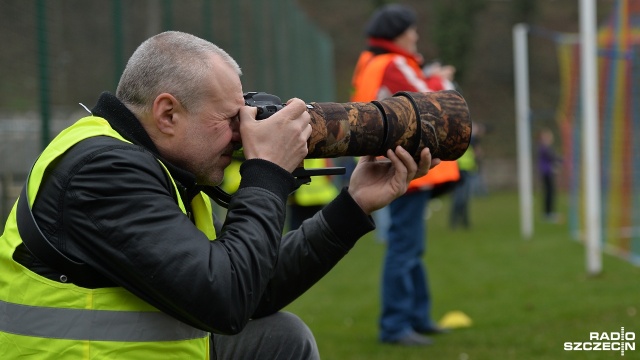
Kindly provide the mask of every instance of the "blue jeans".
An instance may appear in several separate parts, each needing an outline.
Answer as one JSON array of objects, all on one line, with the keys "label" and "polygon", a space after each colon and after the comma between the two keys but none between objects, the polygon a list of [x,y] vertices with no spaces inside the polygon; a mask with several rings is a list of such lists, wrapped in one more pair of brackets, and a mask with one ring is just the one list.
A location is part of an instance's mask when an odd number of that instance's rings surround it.
[{"label": "blue jeans", "polygon": [[425,212],[431,193],[430,191],[418,191],[404,195],[392,202],[389,206],[391,222],[387,239],[387,250],[385,255],[382,282],[382,312],[380,320],[380,340],[385,341],[395,341],[414,331],[421,332],[433,326],[430,316],[431,304],[426,268],[422,260],[426,245],[426,223],[424,217]]},{"label": "blue jeans", "polygon": [[469,218],[469,206],[471,191],[471,175],[468,171],[460,170],[460,178],[454,188],[452,195],[452,203],[450,217],[450,227],[453,229],[459,226],[468,229],[470,225]]},{"label": "blue jeans", "polygon": [[375,211],[372,215],[376,225],[375,233],[376,237],[376,240],[382,243],[386,243],[387,241],[388,231],[390,226],[390,222],[389,207],[385,207]]}]

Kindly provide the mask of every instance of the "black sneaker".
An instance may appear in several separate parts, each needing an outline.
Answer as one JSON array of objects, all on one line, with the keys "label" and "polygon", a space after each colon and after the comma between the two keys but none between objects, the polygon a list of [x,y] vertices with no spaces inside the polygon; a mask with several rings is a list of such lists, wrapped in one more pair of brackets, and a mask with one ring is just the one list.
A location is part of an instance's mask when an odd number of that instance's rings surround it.
[{"label": "black sneaker", "polygon": [[451,330],[449,329],[436,326],[428,328],[416,330],[418,334],[433,335],[446,334],[451,332]]},{"label": "black sneaker", "polygon": [[427,346],[433,344],[433,340],[429,337],[419,334],[415,332],[411,332],[399,339],[394,341],[385,341],[385,342],[396,345],[405,346]]}]

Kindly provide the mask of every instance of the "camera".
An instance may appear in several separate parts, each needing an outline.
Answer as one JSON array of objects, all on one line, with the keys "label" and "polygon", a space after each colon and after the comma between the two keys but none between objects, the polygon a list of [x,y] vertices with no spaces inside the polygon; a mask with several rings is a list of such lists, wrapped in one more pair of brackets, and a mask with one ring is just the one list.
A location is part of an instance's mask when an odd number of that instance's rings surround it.
[{"label": "camera", "polygon": [[263,92],[248,92],[244,94],[245,105],[255,107],[257,108],[256,120],[262,120],[267,118],[283,108],[285,106],[279,97],[275,95],[270,94]]},{"label": "camera", "polygon": [[[323,103],[311,102],[306,105],[311,118],[312,133],[309,139],[307,158],[332,158],[346,156],[385,155],[387,150],[400,145],[419,161],[421,152],[426,146],[430,149],[432,157],[444,160],[455,160],[464,154],[469,145],[471,137],[471,121],[468,107],[464,99],[458,92],[451,90],[434,92],[398,92],[392,97],[380,101],[337,103],[327,102]],[[245,104],[257,108],[256,120],[264,120],[281,110],[285,105],[278,96],[262,92],[248,92],[244,94]],[[292,174],[300,185],[311,181],[311,176],[344,174],[346,169],[338,167],[314,169],[306,169],[300,165]],[[206,192],[221,206],[228,207],[231,196],[218,187],[213,187]]]},{"label": "camera", "polygon": [[[420,153],[426,146],[430,149],[432,157],[446,161],[458,159],[467,150],[471,136],[471,121],[468,107],[465,100],[458,92],[451,90],[444,90],[435,92],[398,92],[389,98],[378,101],[337,103],[329,102],[320,103],[312,102],[307,104],[308,111],[311,116],[312,133],[309,140],[309,150],[307,158],[331,158],[345,156],[385,155],[388,149],[394,149],[398,144],[411,153],[418,162]],[[249,92],[244,94],[245,104],[258,108],[256,119],[265,119],[274,114],[285,106],[278,96],[262,92]]]}]

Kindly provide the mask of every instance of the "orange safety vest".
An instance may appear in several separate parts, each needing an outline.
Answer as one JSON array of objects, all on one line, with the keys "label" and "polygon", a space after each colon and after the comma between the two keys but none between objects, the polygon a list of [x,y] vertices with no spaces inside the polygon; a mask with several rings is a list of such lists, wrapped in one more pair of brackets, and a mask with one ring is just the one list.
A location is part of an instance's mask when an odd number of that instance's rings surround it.
[{"label": "orange safety vest", "polygon": [[459,180],[460,176],[458,166],[456,161],[443,161],[438,165],[432,169],[424,176],[411,181],[408,188],[407,192],[424,189],[429,189],[436,185]]},{"label": "orange safety vest", "polygon": [[[376,99],[378,89],[380,86],[384,69],[390,60],[378,62],[377,67],[382,66],[382,68],[373,71],[368,68],[369,63],[375,55],[370,51],[362,51],[356,65],[352,79],[352,92],[350,101],[355,102],[364,102],[374,100]],[[375,76],[363,76],[363,72],[365,68]]]},{"label": "orange safety vest", "polygon": [[[360,56],[357,63],[352,80],[353,90],[351,101],[356,102],[364,102],[377,100],[377,95],[382,82],[385,70],[389,64],[397,54],[391,53],[375,55],[370,51],[363,51]],[[439,184],[458,180],[460,178],[458,165],[456,161],[442,161],[439,165],[429,171],[427,175],[411,181],[408,188],[408,192],[423,189],[427,189]],[[407,62],[419,75],[422,71],[418,64],[412,61]]]}]

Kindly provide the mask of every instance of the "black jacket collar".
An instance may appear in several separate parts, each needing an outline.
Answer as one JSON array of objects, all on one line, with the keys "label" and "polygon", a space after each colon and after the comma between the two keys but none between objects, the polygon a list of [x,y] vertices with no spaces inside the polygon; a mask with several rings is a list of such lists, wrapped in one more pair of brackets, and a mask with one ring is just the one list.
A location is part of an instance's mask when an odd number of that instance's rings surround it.
[{"label": "black jacket collar", "polygon": [[94,108],[91,111],[93,115],[101,117],[105,119],[110,123],[111,127],[119,133],[126,139],[138,145],[142,146],[157,155],[158,151],[155,145],[135,115],[118,99],[113,95],[107,92],[103,92]]},{"label": "black jacket collar", "polygon": [[157,148],[138,119],[122,102],[113,95],[107,92],[103,92],[94,108],[91,111],[93,115],[106,119],[114,130],[115,130],[127,140],[148,150],[153,153],[156,157],[162,160],[174,179],[187,191],[187,196],[190,199],[202,189],[196,185],[196,179],[194,174],[172,164],[160,156]]}]

